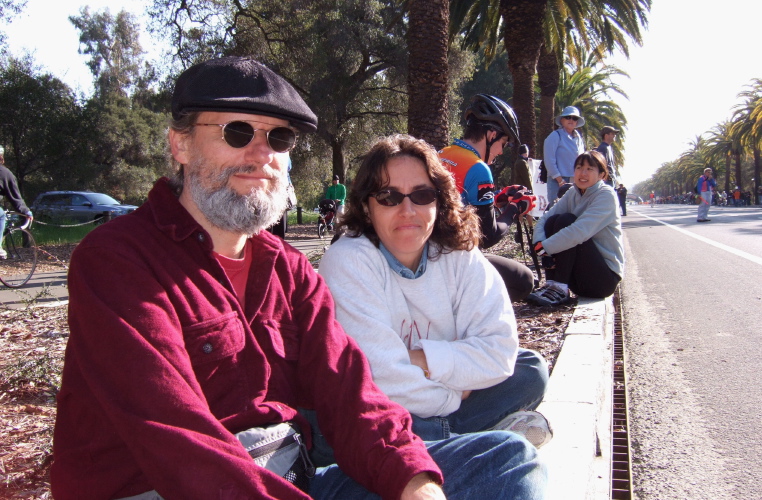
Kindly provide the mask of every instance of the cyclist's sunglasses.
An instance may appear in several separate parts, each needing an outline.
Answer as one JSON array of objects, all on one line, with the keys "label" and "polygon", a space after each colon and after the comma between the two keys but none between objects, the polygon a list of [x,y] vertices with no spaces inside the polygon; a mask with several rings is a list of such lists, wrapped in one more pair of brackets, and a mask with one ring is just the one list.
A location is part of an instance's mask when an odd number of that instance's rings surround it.
[{"label": "cyclist's sunglasses", "polygon": [[375,198],[380,205],[390,207],[396,206],[402,203],[405,197],[409,197],[412,203],[423,206],[433,203],[437,198],[438,191],[432,188],[421,189],[416,190],[408,194],[404,194],[398,191],[388,189],[379,191],[370,195]]},{"label": "cyclist's sunglasses", "polygon": [[255,128],[248,122],[239,120],[222,124],[208,123],[197,123],[194,125],[203,126],[216,126],[221,127],[223,140],[230,146],[234,148],[242,148],[246,146],[253,140],[255,133],[259,130],[265,131],[267,142],[270,148],[277,153],[283,153],[292,149],[296,143],[297,135],[295,131],[287,127],[276,127],[267,131]]},{"label": "cyclist's sunglasses", "polygon": [[564,118],[577,122],[576,121],[580,120],[579,119],[579,117],[575,116],[565,116]]}]

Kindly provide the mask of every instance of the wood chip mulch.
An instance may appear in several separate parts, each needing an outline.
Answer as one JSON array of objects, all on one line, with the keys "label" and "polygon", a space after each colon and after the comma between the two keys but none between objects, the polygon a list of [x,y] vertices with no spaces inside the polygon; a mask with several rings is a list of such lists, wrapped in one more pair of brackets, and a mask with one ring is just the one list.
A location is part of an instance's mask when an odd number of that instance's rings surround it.
[{"label": "wood chip mulch", "polygon": [[[69,333],[66,317],[66,305],[51,307],[29,307],[19,310],[0,310],[0,498],[19,499],[50,499],[49,471],[52,460],[52,440],[55,415],[55,395],[59,386],[65,348]],[[574,304],[556,308],[540,308],[517,302],[514,307],[518,325],[521,346],[540,351],[552,367],[562,346],[565,331],[574,309]],[[66,267],[74,245],[45,246],[36,272],[59,270]],[[290,226],[287,238],[300,239],[314,238],[315,229],[312,225]],[[520,260],[513,242],[508,242],[504,246],[490,249],[494,253],[511,254]]]}]

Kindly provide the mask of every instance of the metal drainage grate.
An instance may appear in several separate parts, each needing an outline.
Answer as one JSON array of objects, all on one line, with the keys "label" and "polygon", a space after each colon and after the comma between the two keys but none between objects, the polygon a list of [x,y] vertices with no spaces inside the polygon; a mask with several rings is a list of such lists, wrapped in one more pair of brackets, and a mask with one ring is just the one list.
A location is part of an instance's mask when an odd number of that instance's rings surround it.
[{"label": "metal drainage grate", "polygon": [[612,423],[613,437],[612,441],[611,496],[612,500],[630,500],[632,496],[632,487],[629,432],[625,369],[623,347],[622,309],[619,288],[614,296],[614,324],[613,347],[613,400]]}]

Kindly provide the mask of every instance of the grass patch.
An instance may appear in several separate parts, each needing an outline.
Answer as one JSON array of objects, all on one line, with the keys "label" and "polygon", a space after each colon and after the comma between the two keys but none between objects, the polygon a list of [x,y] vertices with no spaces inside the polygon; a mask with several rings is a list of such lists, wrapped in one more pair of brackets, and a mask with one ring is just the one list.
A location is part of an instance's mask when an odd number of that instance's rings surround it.
[{"label": "grass patch", "polygon": [[[303,208],[302,215],[302,224],[310,224],[312,223],[317,224],[319,214]],[[288,215],[288,224],[293,225],[297,224],[297,210],[291,210]]]},{"label": "grass patch", "polygon": [[95,224],[91,223],[83,225],[77,225],[73,227],[61,227],[57,225],[47,225],[33,223],[31,231],[38,246],[41,245],[55,245],[71,243],[77,243],[83,239],[88,233],[94,229]]}]

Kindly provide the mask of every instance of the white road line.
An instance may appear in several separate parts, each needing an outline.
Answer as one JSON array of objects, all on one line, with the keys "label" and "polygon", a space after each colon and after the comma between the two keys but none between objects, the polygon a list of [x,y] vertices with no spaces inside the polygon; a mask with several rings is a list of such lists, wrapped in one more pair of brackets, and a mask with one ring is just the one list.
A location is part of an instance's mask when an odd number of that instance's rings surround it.
[{"label": "white road line", "polygon": [[724,250],[735,255],[746,259],[757,264],[762,265],[762,258],[750,254],[704,237],[668,223],[647,215],[641,212],[632,210],[636,213],[642,216],[659,223],[679,232],[720,249]]}]

